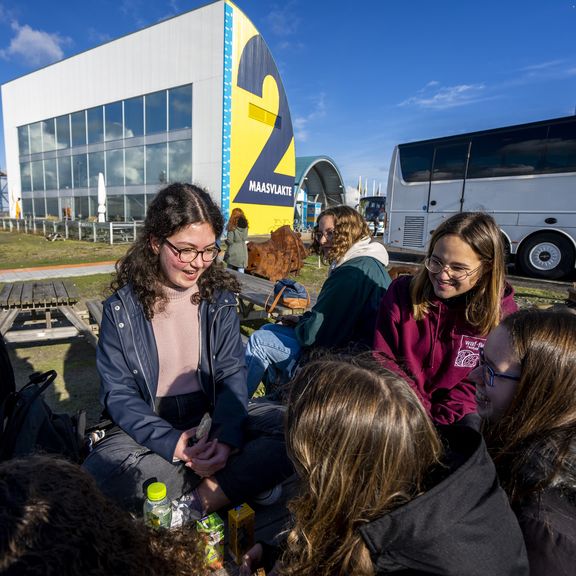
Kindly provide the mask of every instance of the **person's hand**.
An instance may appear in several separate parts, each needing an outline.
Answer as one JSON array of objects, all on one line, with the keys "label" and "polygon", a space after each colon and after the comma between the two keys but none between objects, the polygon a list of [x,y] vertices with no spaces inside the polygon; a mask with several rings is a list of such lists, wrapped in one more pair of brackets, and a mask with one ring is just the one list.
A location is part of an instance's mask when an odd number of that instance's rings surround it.
[{"label": "person's hand", "polygon": [[239,576],[251,576],[255,570],[259,567],[262,559],[263,552],[263,548],[261,544],[257,542],[253,547],[249,549],[243,557],[239,572]]},{"label": "person's hand", "polygon": [[[220,442],[216,439],[206,442],[204,438],[188,450],[200,449],[197,453],[193,454],[190,459],[186,462],[186,466],[192,469],[198,475],[202,477],[209,477],[226,466],[228,458],[232,450],[230,446]],[[204,443],[204,448],[200,445]]]},{"label": "person's hand", "polygon": [[183,431],[178,441],[174,452],[173,459],[176,460],[180,460],[184,462],[188,462],[192,456],[188,452],[188,442],[190,438],[194,437],[195,432],[197,428],[192,428],[187,430]]}]

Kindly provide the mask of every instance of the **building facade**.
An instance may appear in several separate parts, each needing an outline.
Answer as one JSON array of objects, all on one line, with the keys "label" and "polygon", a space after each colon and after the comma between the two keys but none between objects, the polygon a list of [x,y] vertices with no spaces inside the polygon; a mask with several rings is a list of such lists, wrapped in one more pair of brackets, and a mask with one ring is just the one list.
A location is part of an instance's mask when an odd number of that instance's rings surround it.
[{"label": "building facade", "polygon": [[208,189],[227,217],[234,207],[242,207],[249,219],[251,233],[265,233],[278,226],[293,223],[295,162],[293,130],[288,103],[279,73],[265,41],[247,17],[229,0],[220,0],[48,66],[2,85],[2,92],[7,169],[11,215],[81,219],[95,219],[98,214],[98,179],[102,173],[106,184],[106,219],[112,221],[142,220],[151,197],[167,183],[181,181],[196,183]]}]

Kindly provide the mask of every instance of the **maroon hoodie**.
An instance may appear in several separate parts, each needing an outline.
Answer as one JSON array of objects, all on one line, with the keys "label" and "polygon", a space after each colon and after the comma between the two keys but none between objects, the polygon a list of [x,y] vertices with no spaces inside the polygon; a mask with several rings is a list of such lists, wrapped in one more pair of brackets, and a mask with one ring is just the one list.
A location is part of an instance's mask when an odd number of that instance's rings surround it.
[{"label": "maroon hoodie", "polygon": [[[390,285],[381,302],[375,332],[374,349],[379,352],[378,359],[388,368],[407,380],[418,395],[435,422],[439,424],[451,424],[459,420],[467,414],[476,412],[475,391],[474,384],[466,380],[467,375],[477,365],[479,356],[478,351],[485,341],[485,337],[478,336],[478,330],[467,322],[465,317],[466,295],[446,300],[434,298],[428,314],[420,322],[414,319],[410,291],[411,276],[401,276]],[[502,313],[505,317],[518,309],[513,298],[513,288],[507,283],[502,301]]]}]

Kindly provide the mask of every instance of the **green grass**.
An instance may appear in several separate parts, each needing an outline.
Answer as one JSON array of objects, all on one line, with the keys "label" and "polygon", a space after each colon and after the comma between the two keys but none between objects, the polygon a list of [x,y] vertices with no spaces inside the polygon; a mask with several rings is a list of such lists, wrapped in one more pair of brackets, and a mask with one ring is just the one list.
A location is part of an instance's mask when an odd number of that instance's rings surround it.
[{"label": "green grass", "polygon": [[129,245],[125,244],[114,244],[96,243],[85,241],[69,240],[50,242],[40,235],[0,231],[0,270],[4,269],[23,268],[53,265],[90,263],[97,262],[114,261],[124,255]]}]

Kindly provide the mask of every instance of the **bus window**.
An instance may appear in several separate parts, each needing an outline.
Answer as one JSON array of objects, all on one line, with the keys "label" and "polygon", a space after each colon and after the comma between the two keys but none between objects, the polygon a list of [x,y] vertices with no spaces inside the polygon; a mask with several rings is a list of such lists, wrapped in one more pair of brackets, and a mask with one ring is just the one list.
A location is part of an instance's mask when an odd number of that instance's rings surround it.
[{"label": "bus window", "polygon": [[405,182],[427,182],[430,178],[433,150],[433,146],[429,144],[413,146],[412,145],[400,146],[400,157],[402,176]]},{"label": "bus window", "polygon": [[432,181],[464,179],[466,167],[466,161],[468,150],[468,143],[465,142],[442,146],[437,147],[435,151]]},{"label": "bus window", "polygon": [[551,125],[549,130],[546,151],[545,171],[549,173],[554,173],[576,171],[576,120],[568,123],[556,125]]}]

